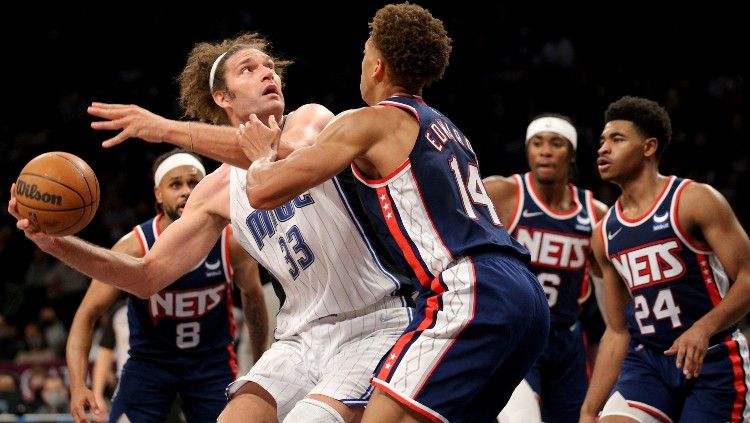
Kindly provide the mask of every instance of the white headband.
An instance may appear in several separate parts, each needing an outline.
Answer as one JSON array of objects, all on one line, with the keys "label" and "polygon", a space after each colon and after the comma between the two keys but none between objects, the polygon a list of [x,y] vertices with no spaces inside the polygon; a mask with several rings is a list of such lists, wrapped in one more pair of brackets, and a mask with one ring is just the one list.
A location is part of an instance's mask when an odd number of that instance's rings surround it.
[{"label": "white headband", "polygon": [[170,156],[161,163],[157,168],[154,175],[154,180],[155,186],[158,186],[165,175],[170,171],[180,166],[193,166],[205,176],[206,172],[204,167],[196,157],[187,153],[177,153]]},{"label": "white headband", "polygon": [[222,59],[227,53],[226,51],[216,58],[216,59],[213,63],[210,71],[209,78],[209,86],[211,91],[213,91],[214,81],[216,71],[219,63]]},{"label": "white headband", "polygon": [[533,121],[528,125],[525,142],[527,144],[532,137],[542,132],[554,132],[568,139],[575,150],[577,147],[577,132],[573,125],[566,120],[556,117],[541,117]]}]

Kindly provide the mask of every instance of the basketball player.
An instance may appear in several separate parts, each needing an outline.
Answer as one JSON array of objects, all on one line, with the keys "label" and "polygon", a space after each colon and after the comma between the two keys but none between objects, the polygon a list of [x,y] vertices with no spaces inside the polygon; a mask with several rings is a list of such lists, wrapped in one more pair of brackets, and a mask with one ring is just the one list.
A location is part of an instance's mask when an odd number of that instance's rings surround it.
[{"label": "basketball player", "polygon": [[[143,299],[130,295],[128,299],[129,357],[124,366],[110,413],[110,422],[117,422],[124,415],[131,421],[165,421],[176,395],[181,395],[186,420],[193,422],[215,420],[225,405],[224,390],[237,376],[237,366],[234,348],[234,321],[232,311],[232,280],[240,289],[246,322],[254,328],[254,354],[257,360],[264,350],[267,338],[266,314],[256,262],[248,256],[226,228],[208,254],[184,275],[175,278],[169,286]],[[136,257],[143,257],[163,232],[181,216],[192,190],[204,177],[205,169],[197,156],[179,149],[175,149],[156,158],[153,173],[157,213],[155,217],[137,226],[117,242],[112,250]],[[85,409],[90,406],[96,415],[101,415],[107,406],[86,387],[89,353],[94,324],[120,296],[120,290],[94,279],[75,316],[70,332],[66,355],[69,369],[72,400],[72,414],[77,421],[86,421]]]},{"label": "basketball player", "polygon": [[510,420],[529,423],[542,421],[549,422],[578,422],[580,410],[588,385],[588,371],[584,338],[578,318],[582,304],[589,296],[592,275],[590,271],[589,246],[593,226],[606,213],[606,206],[594,199],[591,192],[575,186],[570,182],[575,161],[578,133],[567,115],[543,114],[533,119],[527,128],[525,140],[527,161],[530,171],[524,174],[507,177],[491,176],[483,180],[488,194],[512,236],[531,253],[531,268],[545,291],[550,310],[550,332],[544,352],[524,379],[532,388],[521,387],[514,393],[514,397],[524,392],[533,393],[526,403],[532,406],[521,409],[513,406],[515,399],[502,411]]},{"label": "basketball player", "polygon": [[[30,231],[26,219],[17,224],[44,249],[82,271],[120,287],[145,295],[166,285],[165,279],[192,268],[231,219],[236,239],[279,281],[283,299],[275,333],[276,340],[247,374],[231,385],[228,391],[231,398],[219,421],[241,421],[251,415],[257,421],[285,421],[358,422],[372,389],[369,383],[373,369],[407,326],[411,312],[410,280],[390,272],[373,249],[379,247],[367,238],[360,204],[350,201],[348,192],[354,187],[341,175],[323,182],[272,211],[251,209],[244,191],[245,169],[224,165],[197,184],[180,219],[170,226],[141,261],[93,247],[74,237],[54,238]],[[247,34],[215,44],[201,43],[193,49],[181,77],[181,96],[188,115],[210,121],[224,113],[222,120],[237,126],[253,112],[266,121],[271,115],[284,126],[280,151],[311,143],[333,114],[320,105],[308,104],[284,116],[284,99],[275,61],[264,52],[268,46],[257,34]],[[244,167],[250,163],[237,145],[235,129],[229,127],[228,142],[221,141],[226,128],[192,124],[189,133],[187,123],[169,121],[137,107],[97,104],[88,111],[107,120],[96,125],[97,129],[122,129],[125,134],[189,145],[191,137],[196,150],[211,152],[216,141],[216,159],[233,159]],[[16,217],[15,198],[8,207]]]},{"label": "basketball player", "polygon": [[617,184],[622,190],[620,197],[595,229],[592,248],[603,271],[608,325],[602,338],[591,383],[582,410],[581,421],[593,422],[601,409],[601,422],[741,422],[750,419],[747,403],[748,345],[735,323],[750,309],[750,242],[724,197],[710,186],[674,176],[659,174],[659,160],[672,135],[671,123],[667,111],[652,100],[626,96],[610,104],[606,111],[597,166],[602,179]]},{"label": "basketball player", "polygon": [[351,166],[356,175],[358,192],[369,218],[401,270],[412,276],[419,290],[415,319],[383,359],[371,383],[377,388],[367,407],[363,422],[429,421],[472,422],[494,420],[513,391],[542,351],[549,327],[549,310],[541,286],[525,265],[529,253],[509,236],[501,223],[483,185],[476,157],[467,138],[448,118],[426,104],[421,96],[423,87],[441,77],[447,65],[452,43],[441,22],[420,6],[406,3],[381,7],[370,24],[371,34],[364,47],[360,91],[368,107],[341,113],[322,131],[314,145],[293,152],[284,160],[275,161],[273,147],[281,130],[273,120],[267,128],[263,119],[253,118],[239,129],[245,152],[253,162],[248,172],[247,191],[252,206],[271,209]]}]

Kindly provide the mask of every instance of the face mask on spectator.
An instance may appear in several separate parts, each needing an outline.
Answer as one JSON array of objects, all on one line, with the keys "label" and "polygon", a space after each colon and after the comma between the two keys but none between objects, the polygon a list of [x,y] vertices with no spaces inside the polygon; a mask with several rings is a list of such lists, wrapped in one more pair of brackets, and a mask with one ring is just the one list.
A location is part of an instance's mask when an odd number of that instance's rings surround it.
[{"label": "face mask on spectator", "polygon": [[52,407],[56,408],[61,406],[67,403],[68,398],[66,393],[61,391],[54,391],[52,392],[43,392],[42,396],[45,403]]},{"label": "face mask on spectator", "polygon": [[33,336],[26,339],[26,343],[30,349],[41,348],[45,347],[44,346],[44,339],[40,336]]}]

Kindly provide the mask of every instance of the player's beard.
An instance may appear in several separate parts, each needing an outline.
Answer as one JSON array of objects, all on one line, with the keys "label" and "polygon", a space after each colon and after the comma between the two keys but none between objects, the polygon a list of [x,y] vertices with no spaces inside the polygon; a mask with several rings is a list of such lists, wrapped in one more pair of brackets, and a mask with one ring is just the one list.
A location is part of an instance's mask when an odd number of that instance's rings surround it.
[{"label": "player's beard", "polygon": [[179,207],[173,208],[163,206],[164,212],[172,221],[176,221],[181,215],[182,214],[178,211],[180,207],[184,207],[184,205]]}]

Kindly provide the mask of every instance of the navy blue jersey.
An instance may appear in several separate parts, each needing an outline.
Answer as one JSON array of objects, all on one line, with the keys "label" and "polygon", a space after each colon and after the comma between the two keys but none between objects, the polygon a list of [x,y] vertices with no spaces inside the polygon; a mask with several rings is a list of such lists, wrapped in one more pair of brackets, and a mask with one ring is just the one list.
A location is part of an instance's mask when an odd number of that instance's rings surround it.
[{"label": "navy blue jersey", "polygon": [[549,303],[552,326],[567,329],[575,323],[580,312],[580,304],[587,299],[591,292],[589,277],[590,238],[596,219],[593,196],[591,192],[569,184],[569,188],[575,206],[572,210],[562,213],[556,212],[545,206],[535,191],[531,173],[523,175],[513,175],[518,187],[518,200],[515,211],[508,225],[508,230],[518,242],[531,252],[530,267],[542,285]]},{"label": "navy blue jersey", "polygon": [[[692,181],[671,176],[664,189],[648,212],[638,219],[629,219],[623,215],[619,201],[608,211],[600,234],[603,238],[606,255],[627,285],[631,296],[627,309],[628,325],[633,341],[660,350],[668,349],[676,338],[719,303],[730,287],[731,283],[715,255],[710,251],[689,242],[677,219],[677,211],[681,190]],[[711,340],[711,345],[725,341],[735,328],[730,328],[714,336]]]},{"label": "navy blue jersey", "polygon": [[[176,353],[184,354],[203,353],[220,349],[229,349],[230,357],[234,357],[233,345],[234,325],[232,310],[231,282],[232,274],[228,251],[229,227],[223,230],[220,238],[203,261],[164,289],[144,300],[130,294],[128,301],[128,319],[130,330],[130,356],[150,358],[166,354],[170,358]],[[133,228],[144,252],[144,256],[159,236],[159,221],[162,215],[158,216]]]},{"label": "navy blue jersey", "polygon": [[499,250],[527,259],[528,252],[511,238],[503,226],[483,185],[476,156],[467,138],[448,118],[416,97],[391,97],[378,104],[399,107],[414,116],[419,123],[420,129],[416,142],[407,160],[390,174],[379,180],[370,180],[353,165],[360,197],[377,233],[384,242],[389,253],[400,267],[416,278],[424,288],[430,290],[430,282],[460,257],[476,251]]}]

